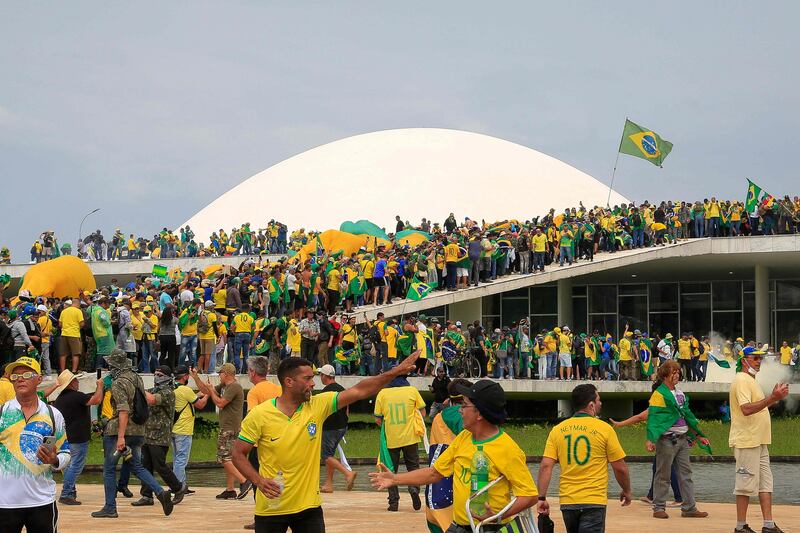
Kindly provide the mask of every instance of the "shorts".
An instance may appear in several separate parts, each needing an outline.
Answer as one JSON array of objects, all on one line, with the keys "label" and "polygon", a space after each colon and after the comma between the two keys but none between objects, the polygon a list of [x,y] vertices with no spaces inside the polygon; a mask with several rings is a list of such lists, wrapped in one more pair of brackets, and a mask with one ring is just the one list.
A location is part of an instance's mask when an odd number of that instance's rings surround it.
[{"label": "shorts", "polygon": [[736,464],[734,495],[757,496],[760,492],[773,493],[773,477],[770,466],[769,450],[767,444],[751,448],[733,448]]},{"label": "shorts", "polygon": [[373,278],[373,286],[376,287],[382,287],[389,286],[389,281],[388,277],[383,276],[385,277],[381,277]]},{"label": "shorts", "polygon": [[323,430],[322,435],[322,439],[321,456],[323,461],[329,457],[333,457],[336,453],[337,447],[345,435],[347,428],[343,428],[341,429]]},{"label": "shorts", "polygon": [[567,353],[560,353],[559,355],[558,353],[559,362],[561,367],[569,368],[573,367],[572,366],[571,354]]},{"label": "shorts", "polygon": [[368,278],[364,281],[366,281],[366,285],[368,290],[374,288],[375,286],[375,278]]},{"label": "shorts", "polygon": [[200,352],[199,352],[201,356],[210,356],[215,351],[216,345],[215,340],[211,339],[199,339],[200,348]]},{"label": "shorts", "polygon": [[82,353],[82,343],[80,337],[69,337],[61,336],[59,346],[59,356],[80,356]]},{"label": "shorts", "polygon": [[467,269],[466,268],[462,268],[458,267],[456,271],[456,276],[459,277],[468,277],[469,274]]},{"label": "shorts", "polygon": [[232,458],[232,454],[233,444],[236,438],[236,433],[232,431],[221,431],[218,437],[217,444],[217,463],[231,462]]}]

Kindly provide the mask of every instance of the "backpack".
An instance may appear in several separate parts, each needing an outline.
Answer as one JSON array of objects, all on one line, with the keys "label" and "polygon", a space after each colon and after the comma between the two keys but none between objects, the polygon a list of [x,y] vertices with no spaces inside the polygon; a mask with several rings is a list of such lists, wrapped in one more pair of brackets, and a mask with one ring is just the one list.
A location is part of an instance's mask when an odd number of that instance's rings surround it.
[{"label": "backpack", "polygon": [[197,329],[200,334],[206,334],[209,330],[209,322],[207,313],[204,311],[202,311],[198,320],[198,324]]},{"label": "backpack", "polygon": [[368,337],[371,342],[375,344],[380,344],[381,340],[380,332],[379,332],[377,324],[371,326],[368,333]]},{"label": "backpack", "polygon": [[149,407],[144,393],[137,383],[129,379],[127,380],[133,384],[135,391],[130,413],[130,420],[135,424],[140,425],[144,425],[147,421],[149,417]]},{"label": "backpack", "polygon": [[9,351],[13,350],[14,346],[14,340],[12,334],[11,329],[4,321],[0,320],[0,351]]}]

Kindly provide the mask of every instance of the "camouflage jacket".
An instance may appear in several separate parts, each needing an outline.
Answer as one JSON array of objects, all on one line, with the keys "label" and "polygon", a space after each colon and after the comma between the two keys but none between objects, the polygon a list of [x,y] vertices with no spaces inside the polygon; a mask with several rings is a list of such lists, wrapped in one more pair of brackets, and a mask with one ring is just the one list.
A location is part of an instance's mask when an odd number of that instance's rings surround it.
[{"label": "camouflage jacket", "polygon": [[[130,414],[131,410],[133,409],[135,390],[137,386],[144,390],[144,387],[140,376],[130,369],[126,369],[117,378],[113,379],[111,387],[111,406],[113,410],[113,415],[106,426],[105,431],[105,436],[118,436],[119,420],[119,411],[126,411]],[[144,426],[133,423],[129,416],[125,434],[129,436],[144,436]]]},{"label": "camouflage jacket", "polygon": [[150,406],[149,417],[145,425],[145,444],[160,446],[169,446],[171,440],[175,403],[175,398],[174,389],[172,383],[168,383],[154,388],[150,392],[155,396],[155,404]]}]

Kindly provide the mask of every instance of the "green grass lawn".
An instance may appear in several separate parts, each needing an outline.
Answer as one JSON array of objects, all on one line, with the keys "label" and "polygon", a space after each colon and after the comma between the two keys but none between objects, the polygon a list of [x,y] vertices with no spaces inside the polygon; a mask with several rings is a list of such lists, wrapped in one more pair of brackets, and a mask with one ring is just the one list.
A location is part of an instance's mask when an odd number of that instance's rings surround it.
[{"label": "green grass lawn", "polygon": [[[345,452],[349,458],[366,458],[377,457],[379,438],[379,430],[369,414],[355,414],[350,417],[351,424],[346,436]],[[784,418],[773,419],[772,424],[773,443],[770,447],[770,455],[800,455],[800,418]],[[505,430],[513,437],[528,456],[540,456],[544,448],[544,444],[552,425],[516,423],[505,425]],[[702,421],[701,427],[710,440],[715,456],[732,456],[728,443],[729,425],[716,421]],[[645,449],[646,432],[644,423],[637,426],[623,428],[617,431],[621,442],[628,455],[648,455]],[[194,438],[190,461],[195,462],[214,461],[216,456],[216,438]],[[98,438],[94,438],[91,443],[87,464],[102,464],[102,441]],[[700,455],[704,453],[695,447],[691,452],[695,455]],[[216,419],[216,414],[205,414],[201,415],[211,419]]]}]

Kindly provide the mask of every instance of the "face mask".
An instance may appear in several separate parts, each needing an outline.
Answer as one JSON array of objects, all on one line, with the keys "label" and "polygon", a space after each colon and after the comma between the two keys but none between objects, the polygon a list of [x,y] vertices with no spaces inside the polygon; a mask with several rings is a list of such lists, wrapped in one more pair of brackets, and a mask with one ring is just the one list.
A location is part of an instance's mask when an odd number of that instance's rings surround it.
[{"label": "face mask", "polygon": [[758,371],[755,368],[751,367],[748,366],[748,370],[747,368],[748,373],[754,377],[755,377]]}]

